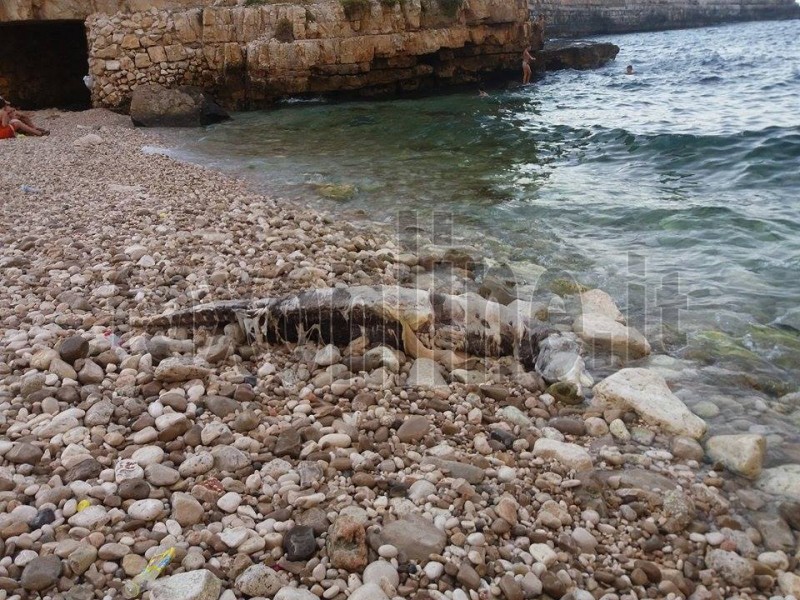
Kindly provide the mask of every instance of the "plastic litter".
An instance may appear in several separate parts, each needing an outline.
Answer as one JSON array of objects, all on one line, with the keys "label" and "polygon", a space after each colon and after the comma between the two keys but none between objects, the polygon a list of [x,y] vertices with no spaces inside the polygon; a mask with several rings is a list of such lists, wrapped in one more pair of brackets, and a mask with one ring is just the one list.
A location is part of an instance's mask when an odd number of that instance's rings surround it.
[{"label": "plastic litter", "polygon": [[41,193],[40,190],[34,187],[27,185],[22,185],[20,189],[23,193],[32,194],[37,194]]},{"label": "plastic litter", "polygon": [[175,548],[171,547],[163,553],[153,556],[146,567],[137,575],[132,579],[126,582],[123,588],[123,596],[127,599],[137,598],[144,590],[148,584],[156,579],[172,560],[175,555]]},{"label": "plastic litter", "polygon": [[80,501],[77,505],[77,512],[80,512],[90,507],[92,503],[88,500],[85,499]]}]

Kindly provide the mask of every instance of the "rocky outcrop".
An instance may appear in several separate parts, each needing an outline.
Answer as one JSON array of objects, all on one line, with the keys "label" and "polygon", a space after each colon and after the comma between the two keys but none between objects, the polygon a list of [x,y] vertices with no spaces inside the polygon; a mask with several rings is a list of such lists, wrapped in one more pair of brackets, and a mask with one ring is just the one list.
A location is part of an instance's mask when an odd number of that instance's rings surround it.
[{"label": "rocky outcrop", "polygon": [[[122,11],[136,11],[154,9],[176,9],[194,7],[202,4],[204,0],[0,0],[0,22],[19,21],[60,20],[84,20],[93,13],[103,13],[112,14]],[[236,4],[232,0],[229,4]]]},{"label": "rocky outcrop", "polygon": [[137,88],[133,93],[130,110],[131,117],[135,125],[151,127],[182,127],[203,126],[223,121],[230,118],[228,114],[216,104],[210,96],[198,88],[187,86],[171,89],[166,88],[158,84],[150,84]]},{"label": "rocky outcrop", "polygon": [[134,88],[153,83],[169,86],[198,85],[229,108],[257,108],[284,96],[338,93],[369,96],[417,90],[435,86],[475,82],[499,72],[518,72],[520,55],[531,34],[525,0],[465,0],[461,3],[442,0],[407,0],[400,2],[369,0],[325,0],[307,4],[266,4],[258,6],[216,7],[91,15],[87,20],[90,70],[94,79],[92,95],[94,105],[123,109],[130,101]]},{"label": "rocky outcrop", "polygon": [[559,41],[546,44],[544,49],[540,52],[541,62],[545,70],[574,69],[583,70],[597,68],[614,59],[619,52],[620,48],[612,43],[584,42],[567,42]]},{"label": "rocky outcrop", "polygon": [[792,0],[709,0],[701,2],[690,0],[605,0],[601,2],[594,0],[530,0],[531,11],[535,14],[544,14],[546,21],[547,36],[574,36],[591,34],[662,30],[704,26],[728,22],[782,19],[800,17],[800,7]]}]

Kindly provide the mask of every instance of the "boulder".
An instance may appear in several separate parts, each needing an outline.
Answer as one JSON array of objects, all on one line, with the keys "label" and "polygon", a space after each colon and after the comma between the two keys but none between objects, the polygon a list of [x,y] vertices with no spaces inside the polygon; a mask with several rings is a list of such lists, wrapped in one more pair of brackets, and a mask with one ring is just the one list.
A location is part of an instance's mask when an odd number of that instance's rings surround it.
[{"label": "boulder", "polygon": [[714,462],[719,463],[729,470],[748,478],[753,479],[760,475],[766,452],[766,441],[763,436],[755,434],[743,434],[739,435],[720,435],[709,438],[706,443],[706,451],[710,459]]},{"label": "boulder", "polygon": [[596,404],[611,408],[622,408],[634,410],[644,421],[658,426],[672,434],[688,436],[697,439],[702,437],[707,429],[706,423],[691,412],[681,400],[670,391],[663,377],[652,371],[642,368],[625,368],[598,383],[593,389]]},{"label": "boulder", "polygon": [[537,57],[539,63],[543,65],[546,70],[573,69],[579,69],[583,70],[597,68],[614,59],[620,50],[618,46],[611,43],[601,42],[577,42],[572,40],[549,42]]},{"label": "boulder", "polygon": [[226,120],[230,117],[211,97],[199,88],[190,86],[182,86],[170,89],[158,84],[150,84],[137,87],[132,94],[130,115],[134,125],[146,127],[187,127],[204,126]]}]

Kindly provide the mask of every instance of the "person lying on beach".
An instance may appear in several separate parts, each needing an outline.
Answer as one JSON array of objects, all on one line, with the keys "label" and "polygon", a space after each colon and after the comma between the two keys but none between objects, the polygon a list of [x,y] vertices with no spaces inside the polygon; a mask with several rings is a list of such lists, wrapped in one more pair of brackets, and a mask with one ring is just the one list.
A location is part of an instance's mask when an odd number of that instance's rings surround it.
[{"label": "person lying on beach", "polygon": [[11,106],[6,100],[0,97],[0,139],[7,139],[14,138],[19,133],[38,137],[49,135],[50,131],[35,126],[28,115],[19,111]]}]

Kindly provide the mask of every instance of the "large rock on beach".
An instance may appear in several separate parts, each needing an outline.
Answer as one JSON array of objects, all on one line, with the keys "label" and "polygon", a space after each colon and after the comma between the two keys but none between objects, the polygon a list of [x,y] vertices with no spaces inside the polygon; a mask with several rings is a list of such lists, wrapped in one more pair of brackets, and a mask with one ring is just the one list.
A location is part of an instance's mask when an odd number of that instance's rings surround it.
[{"label": "large rock on beach", "polygon": [[169,89],[158,84],[137,86],[132,95],[130,109],[131,119],[135,125],[147,127],[198,127],[220,122],[231,118],[210,96],[199,88],[186,86]]},{"label": "large rock on beach", "polygon": [[644,421],[660,427],[669,433],[688,436],[697,439],[702,437],[707,429],[706,423],[691,412],[681,400],[670,391],[663,377],[652,371],[642,368],[625,368],[598,383],[593,389],[595,402],[601,406],[634,410]]},{"label": "large rock on beach", "polygon": [[739,435],[725,435],[713,436],[706,441],[706,450],[710,459],[715,462],[720,463],[729,470],[748,478],[753,479],[760,475],[766,452],[766,440],[763,436],[755,434],[743,434]]}]

